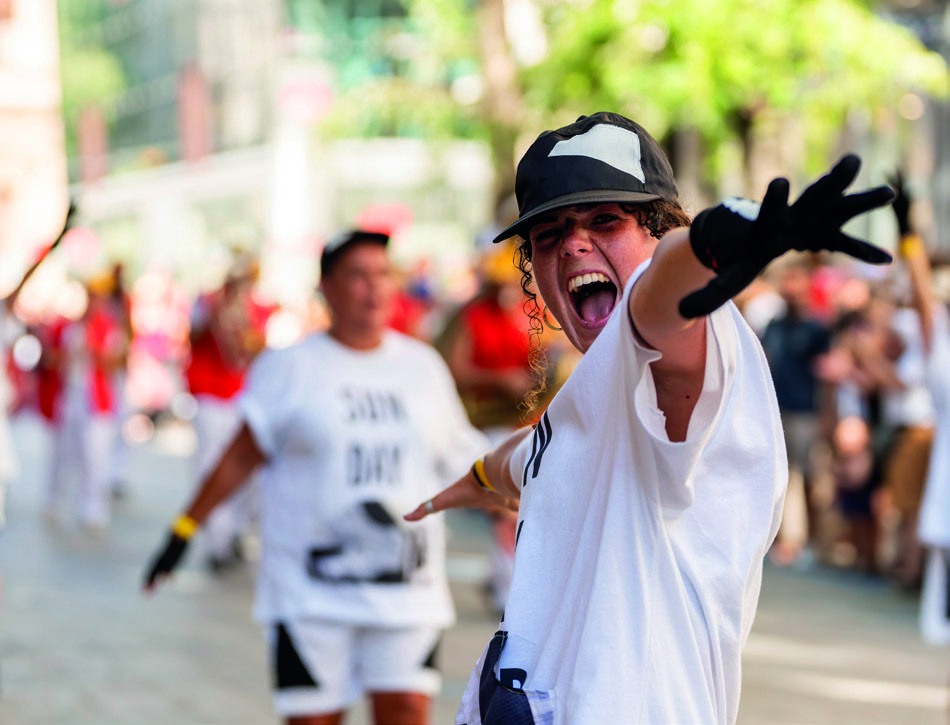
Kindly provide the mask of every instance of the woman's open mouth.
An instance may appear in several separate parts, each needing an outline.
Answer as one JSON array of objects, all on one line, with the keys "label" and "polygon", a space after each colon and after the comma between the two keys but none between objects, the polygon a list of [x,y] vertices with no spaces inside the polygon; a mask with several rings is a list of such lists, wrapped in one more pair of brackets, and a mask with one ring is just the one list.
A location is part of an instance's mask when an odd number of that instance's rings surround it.
[{"label": "woman's open mouth", "polygon": [[607,319],[617,303],[617,296],[618,288],[607,276],[599,272],[591,272],[577,275],[568,281],[568,291],[575,311],[580,320],[591,325],[600,323]]}]

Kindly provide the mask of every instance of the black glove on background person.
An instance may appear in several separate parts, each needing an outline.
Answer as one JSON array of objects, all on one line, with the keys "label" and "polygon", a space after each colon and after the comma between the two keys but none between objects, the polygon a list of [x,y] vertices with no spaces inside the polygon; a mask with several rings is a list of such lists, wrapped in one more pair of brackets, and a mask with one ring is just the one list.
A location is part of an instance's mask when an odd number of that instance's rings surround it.
[{"label": "black glove on background person", "polygon": [[161,578],[165,578],[176,568],[187,548],[190,539],[197,529],[197,524],[189,516],[180,516],[173,524],[163,548],[154,556],[145,576],[143,587],[147,593],[152,590]]},{"label": "black glove on background person", "polygon": [[854,179],[860,166],[860,158],[849,153],[841,159],[830,172],[809,186],[792,205],[788,205],[789,181],[783,178],[774,179],[770,184],[760,207],[747,200],[733,199],[699,213],[690,227],[690,244],[700,262],[717,272],[717,276],[705,287],[684,297],[678,308],[685,319],[708,315],[748,286],[770,262],[788,251],[840,251],[871,264],[889,264],[893,259],[886,251],[843,233],[840,228],[852,218],[888,203],[895,197],[891,187],[882,186],[861,193],[845,195],[844,190]]},{"label": "black glove on background person", "polygon": [[898,171],[889,181],[894,190],[896,195],[892,204],[892,209],[895,215],[897,222],[900,236],[903,237],[910,233],[909,212],[911,200],[906,191],[903,181],[903,175]]}]

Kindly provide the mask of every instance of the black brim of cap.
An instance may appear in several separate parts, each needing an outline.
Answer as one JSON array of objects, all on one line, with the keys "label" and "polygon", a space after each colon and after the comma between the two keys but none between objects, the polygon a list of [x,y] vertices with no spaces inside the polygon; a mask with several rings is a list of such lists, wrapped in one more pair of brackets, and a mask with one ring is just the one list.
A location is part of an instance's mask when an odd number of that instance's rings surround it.
[{"label": "black brim of cap", "polygon": [[526,238],[532,224],[542,215],[553,210],[569,206],[597,203],[622,203],[626,202],[639,203],[660,199],[662,195],[622,190],[610,190],[600,189],[573,193],[552,199],[524,215],[493,238],[492,243],[498,243],[504,241],[516,235]]}]

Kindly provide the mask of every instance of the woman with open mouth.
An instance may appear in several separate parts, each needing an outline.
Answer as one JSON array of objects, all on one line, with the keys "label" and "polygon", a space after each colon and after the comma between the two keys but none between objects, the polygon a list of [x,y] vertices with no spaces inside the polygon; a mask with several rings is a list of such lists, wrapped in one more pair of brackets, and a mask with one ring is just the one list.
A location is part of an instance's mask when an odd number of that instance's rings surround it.
[{"label": "woman with open mouth", "polygon": [[530,269],[546,309],[584,357],[534,427],[519,432],[474,464],[470,473],[405,517],[411,521],[448,508],[520,503],[514,576],[502,624],[473,670],[456,719],[457,725],[602,725],[606,723],[734,723],[738,712],[741,652],[752,624],[761,582],[762,562],[779,525],[787,476],[783,436],[770,373],[757,338],[729,299],[751,282],[771,260],[792,249],[841,251],[873,264],[890,262],[888,253],[839,231],[847,220],[892,200],[888,186],[845,196],[861,162],[849,154],[789,206],[787,180],[774,179],[760,206],[746,200],[730,200],[700,213],[692,223],[679,205],[672,168],[656,141],[639,125],[618,114],[598,113],[538,137],[519,164],[516,182],[520,218],[497,238],[521,236],[521,268]]}]

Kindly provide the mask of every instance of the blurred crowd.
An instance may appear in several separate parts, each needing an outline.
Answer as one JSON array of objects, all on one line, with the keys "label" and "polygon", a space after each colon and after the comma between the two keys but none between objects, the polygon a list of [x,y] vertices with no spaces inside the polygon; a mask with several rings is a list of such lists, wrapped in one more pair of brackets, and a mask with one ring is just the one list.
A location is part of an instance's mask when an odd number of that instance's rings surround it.
[{"label": "blurred crowd", "polygon": [[[91,533],[107,528],[111,503],[135,487],[128,470],[129,447],[148,441],[157,426],[182,421],[193,426],[198,440],[194,463],[196,481],[218,457],[237,426],[236,399],[251,361],[264,347],[284,345],[326,325],[327,317],[315,296],[314,308],[288,326],[288,312],[260,297],[258,260],[237,252],[220,286],[191,300],[171,276],[151,271],[131,280],[120,264],[81,282],[73,278],[61,292],[71,303],[46,306],[20,299],[21,285],[3,300],[4,403],[10,417],[30,412],[45,420],[52,441],[44,513],[51,524],[74,518]],[[820,563],[889,578],[911,592],[920,589],[923,555],[915,531],[934,431],[935,413],[926,384],[920,326],[900,262],[871,278],[867,269],[815,254],[778,262],[735,301],[762,341],[771,366],[788,446],[790,481],[782,527],[770,555],[774,564],[807,567]],[[392,328],[432,343],[446,359],[472,423],[494,442],[533,420],[576,363],[576,353],[537,310],[530,316],[512,246],[476,243],[468,294],[444,288],[424,264],[405,274],[389,320]],[[252,480],[245,490],[217,510],[202,532],[208,565],[214,572],[242,559],[242,540],[253,527],[256,506]],[[485,583],[490,608],[502,610],[514,552],[514,514],[501,510],[490,513],[494,535],[491,580]],[[0,478],[15,478],[16,455],[3,420]],[[950,273],[937,267],[934,277],[945,301],[950,293]]]},{"label": "blurred crowd", "polygon": [[[762,341],[772,372],[786,439],[789,462],[789,486],[781,529],[769,557],[774,563],[807,568],[817,563],[854,569],[869,575],[887,577],[906,590],[916,592],[921,587],[923,551],[917,537],[917,521],[927,475],[936,415],[925,377],[925,356],[918,314],[912,305],[911,290],[902,262],[897,262],[883,275],[868,278],[866,268],[831,266],[808,254],[776,265],[736,301]],[[940,296],[947,301],[950,287],[946,269],[937,268],[934,276]]]},{"label": "blurred crowd", "polygon": [[[120,263],[93,275],[69,277],[54,299],[31,290],[28,275],[3,301],[4,402],[8,416],[35,415],[46,424],[51,445],[42,513],[50,525],[77,523],[85,532],[98,536],[107,530],[112,504],[136,489],[128,468],[129,449],[150,439],[159,426],[185,423],[193,428],[196,440],[192,474],[197,483],[219,457],[240,423],[236,402],[252,360],[266,347],[283,347],[327,326],[328,316],[318,294],[307,311],[285,309],[261,297],[259,260],[237,251],[220,285],[191,299],[171,275],[150,271],[132,280]],[[524,397],[545,387],[547,392],[533,398],[536,410],[575,363],[572,349],[549,328],[537,323],[531,340],[520,271],[515,267],[513,246],[487,243],[478,243],[462,296],[435,278],[427,264],[399,273],[401,283],[388,320],[390,328],[432,343],[446,359],[472,422],[496,441],[533,419]],[[244,558],[242,549],[257,513],[252,479],[240,492],[218,508],[201,531],[206,561],[211,571],[220,571]],[[492,609],[502,609],[513,562],[514,516],[502,510],[490,514],[495,533],[494,571],[485,589]],[[13,480],[18,466],[36,463],[18,460],[6,424],[0,432],[2,480]]]}]

